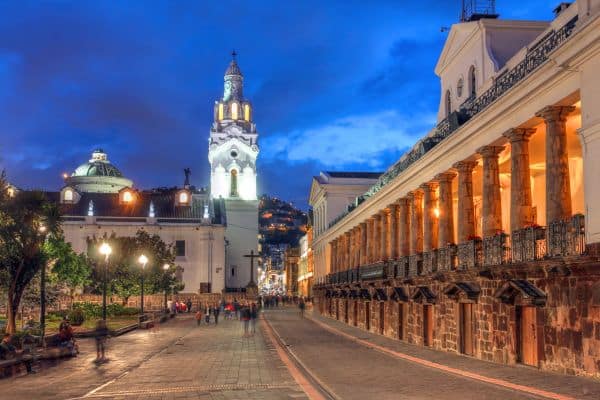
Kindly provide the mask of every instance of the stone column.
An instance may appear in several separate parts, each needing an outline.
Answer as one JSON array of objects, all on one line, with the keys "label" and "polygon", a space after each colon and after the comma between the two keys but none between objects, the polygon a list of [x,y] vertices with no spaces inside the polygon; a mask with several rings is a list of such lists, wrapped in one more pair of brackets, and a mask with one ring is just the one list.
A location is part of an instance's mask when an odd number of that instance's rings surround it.
[{"label": "stone column", "polygon": [[499,166],[498,159],[498,154],[505,148],[502,146],[483,146],[476,151],[482,156],[483,164],[482,189],[482,233],[483,237],[494,236],[497,232],[502,230],[502,215],[500,191]]},{"label": "stone column", "polygon": [[354,244],[355,248],[354,257],[354,263],[353,261],[354,268],[358,267],[360,264],[360,256],[361,240],[361,236],[360,225],[359,225],[354,228]]},{"label": "stone column", "polygon": [[462,243],[467,241],[469,237],[475,235],[475,223],[473,197],[472,171],[478,163],[471,161],[461,161],[453,165],[454,168],[458,170],[458,242]]},{"label": "stone column", "polygon": [[453,208],[452,185],[452,180],[457,175],[453,172],[439,173],[435,178],[439,185],[438,210],[439,208],[438,227],[438,243],[439,247],[444,247],[454,242],[454,229]]},{"label": "stone column", "polygon": [[348,270],[350,266],[350,232],[346,232],[344,235],[344,261],[343,270]]},{"label": "stone column", "polygon": [[557,221],[563,221],[571,218],[572,212],[568,158],[567,140],[566,133],[566,116],[576,109],[572,106],[548,106],[536,113],[536,116],[543,118],[545,122],[546,130],[546,221],[547,224]]},{"label": "stone column", "polygon": [[366,265],[367,261],[368,245],[367,224],[366,222],[362,222],[361,224],[360,222],[360,266]]},{"label": "stone column", "polygon": [[381,233],[381,218],[380,214],[373,215],[374,223],[374,229],[373,234],[374,238],[373,243],[373,257],[372,262],[377,262],[381,260],[381,238],[382,240]]},{"label": "stone column", "polygon": [[380,252],[380,260],[385,261],[391,258],[389,257],[390,239],[389,222],[390,212],[387,208],[380,212],[380,217],[381,221],[380,223],[381,233],[380,237],[381,241]]},{"label": "stone column", "polygon": [[424,222],[423,235],[423,251],[428,252],[438,248],[438,218],[435,212],[437,205],[437,197],[436,190],[438,186],[437,182],[430,182],[422,185],[419,187],[423,190],[424,196],[424,211],[423,218]]},{"label": "stone column", "polygon": [[390,258],[394,260],[398,259],[399,249],[399,235],[398,212],[398,204],[393,204],[387,207],[390,209],[389,229],[390,233]]},{"label": "stone column", "polygon": [[532,225],[534,222],[532,210],[532,198],[530,177],[529,154],[529,138],[535,133],[535,129],[513,128],[503,134],[509,140],[511,148],[511,193],[510,226],[511,232]]},{"label": "stone column", "polygon": [[410,213],[411,217],[410,222],[411,227],[410,232],[410,255],[418,254],[423,252],[423,193],[419,188],[408,195],[410,203]]},{"label": "stone column", "polygon": [[373,236],[374,230],[374,219],[370,217],[367,221],[367,227],[368,237],[367,241],[368,243],[366,264],[371,264],[373,261],[373,250],[374,244],[373,245],[374,238],[374,234]]},{"label": "stone column", "polygon": [[330,272],[335,272],[336,268],[336,241],[334,240],[330,242],[331,255],[330,256]]},{"label": "stone column", "polygon": [[410,202],[408,198],[401,198],[398,202],[398,220],[399,242],[398,251],[399,257],[402,257],[410,255],[410,214],[409,210]]}]

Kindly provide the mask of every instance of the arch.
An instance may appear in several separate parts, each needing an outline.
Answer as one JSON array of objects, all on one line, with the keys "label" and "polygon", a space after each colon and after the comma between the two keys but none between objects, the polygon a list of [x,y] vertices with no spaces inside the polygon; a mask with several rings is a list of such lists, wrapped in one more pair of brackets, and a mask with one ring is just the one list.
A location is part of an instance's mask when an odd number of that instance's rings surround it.
[{"label": "arch", "polygon": [[250,113],[251,111],[250,106],[249,104],[245,104],[244,107],[244,119],[248,122],[250,122]]},{"label": "arch", "polygon": [[474,65],[470,65],[472,66],[469,69],[468,77],[469,87],[469,97],[474,98],[476,97],[476,70]]},{"label": "arch", "polygon": [[230,197],[237,197],[238,195],[238,173],[237,169],[232,169],[230,172],[230,180],[231,178],[230,185]]},{"label": "arch", "polygon": [[218,121],[223,120],[224,116],[224,107],[223,103],[219,103],[218,106]]},{"label": "arch", "polygon": [[64,192],[64,201],[73,201],[73,191],[70,189],[66,189]]},{"label": "arch", "polygon": [[451,94],[450,90],[447,90],[445,96],[445,113],[446,117],[448,117],[452,111],[452,101]]},{"label": "arch", "polygon": [[233,120],[237,120],[239,115],[239,106],[237,102],[233,102],[231,105],[231,117]]}]

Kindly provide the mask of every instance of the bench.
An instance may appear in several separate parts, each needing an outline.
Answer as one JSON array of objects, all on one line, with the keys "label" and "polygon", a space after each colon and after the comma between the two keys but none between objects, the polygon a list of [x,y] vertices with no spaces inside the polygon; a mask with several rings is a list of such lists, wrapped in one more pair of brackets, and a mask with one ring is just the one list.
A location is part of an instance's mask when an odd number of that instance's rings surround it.
[{"label": "bench", "polygon": [[34,360],[33,356],[29,354],[22,355],[18,355],[14,358],[5,360],[0,360],[0,377],[8,377],[16,374],[20,367],[24,365],[29,372],[31,370],[31,366]]}]

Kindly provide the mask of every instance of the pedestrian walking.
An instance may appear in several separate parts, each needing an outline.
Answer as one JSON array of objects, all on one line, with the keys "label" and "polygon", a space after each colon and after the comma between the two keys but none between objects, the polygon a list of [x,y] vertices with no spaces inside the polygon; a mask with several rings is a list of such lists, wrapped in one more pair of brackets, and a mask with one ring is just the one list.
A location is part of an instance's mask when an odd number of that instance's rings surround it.
[{"label": "pedestrian walking", "polygon": [[207,325],[210,324],[210,319],[211,307],[207,304],[205,312],[205,321]]},{"label": "pedestrian walking", "polygon": [[304,318],[304,314],[306,306],[306,305],[303,298],[301,297],[299,301],[298,305],[300,312],[300,317],[303,318]]},{"label": "pedestrian walking", "polygon": [[190,298],[188,298],[186,304],[187,308],[187,312],[190,313],[192,309],[192,302]]},{"label": "pedestrian walking", "polygon": [[201,308],[199,308],[195,315],[195,318],[197,323],[197,327],[199,327],[201,325],[202,317],[203,316],[202,313]]},{"label": "pedestrian walking", "polygon": [[95,362],[98,363],[109,361],[108,360],[105,355],[106,345],[109,333],[107,325],[105,320],[98,320],[96,326],[94,333],[96,345],[97,355]]},{"label": "pedestrian walking", "polygon": [[219,306],[215,306],[213,311],[214,315],[215,325],[219,324],[218,323],[218,320],[220,312],[220,310]]},{"label": "pedestrian walking", "polygon": [[245,305],[241,307],[240,312],[240,320],[242,321],[244,334],[243,332],[243,337],[247,337],[248,335],[248,330],[251,317],[251,315],[250,308],[246,305]]}]

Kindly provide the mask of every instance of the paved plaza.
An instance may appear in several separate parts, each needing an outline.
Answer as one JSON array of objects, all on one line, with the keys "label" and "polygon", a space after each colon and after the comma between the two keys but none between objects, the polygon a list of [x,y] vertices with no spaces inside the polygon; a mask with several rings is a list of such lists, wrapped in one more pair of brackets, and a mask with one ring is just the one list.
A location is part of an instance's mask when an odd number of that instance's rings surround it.
[{"label": "paved plaza", "polygon": [[1,399],[145,399],[336,399],[503,399],[600,399],[600,382],[588,379],[541,372],[532,368],[503,366],[405,344],[391,339],[365,332],[333,320],[308,313],[307,318],[301,318],[294,307],[266,310],[253,337],[243,337],[240,322],[233,320],[221,321],[219,325],[197,327],[191,315],[182,315],[153,331],[140,330],[110,340],[109,363],[96,366],[93,361],[95,354],[92,340],[80,340],[81,356],[51,365],[44,365],[37,374],[0,380]]}]

